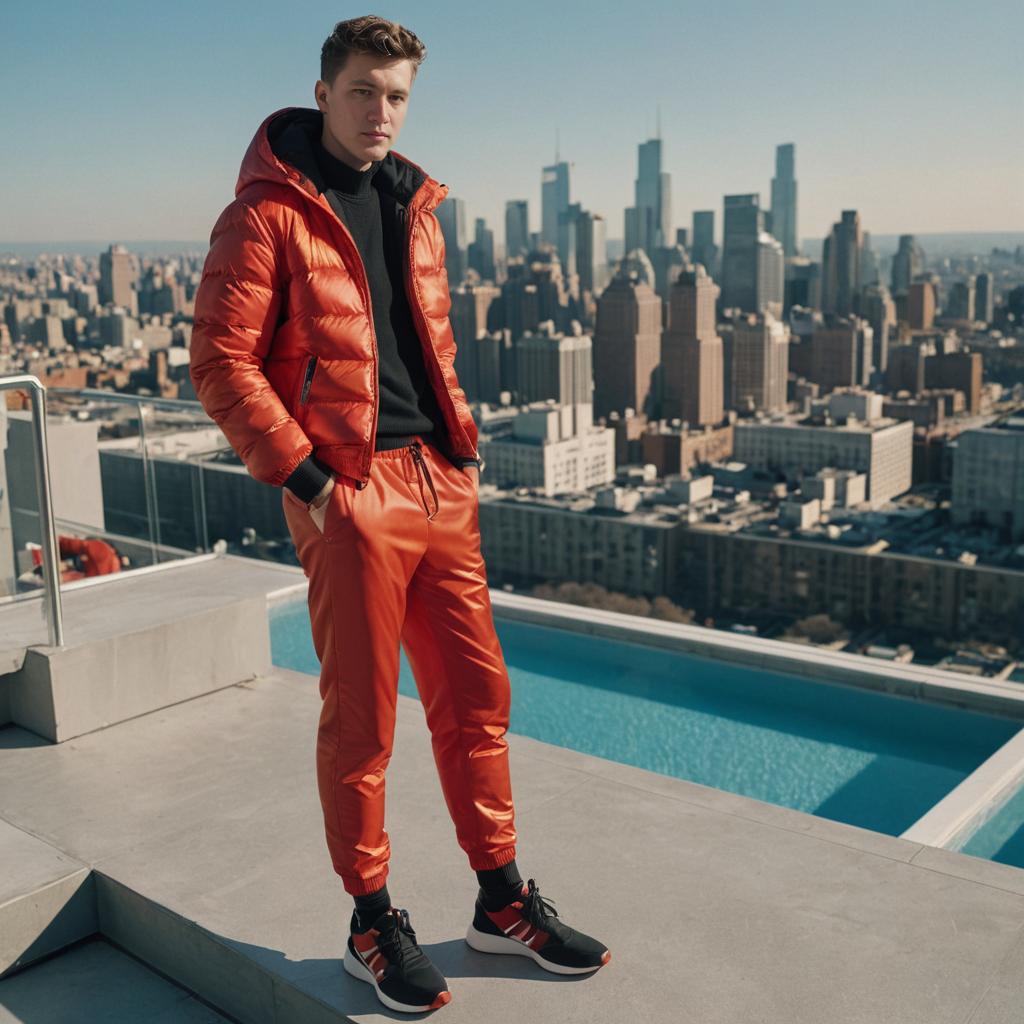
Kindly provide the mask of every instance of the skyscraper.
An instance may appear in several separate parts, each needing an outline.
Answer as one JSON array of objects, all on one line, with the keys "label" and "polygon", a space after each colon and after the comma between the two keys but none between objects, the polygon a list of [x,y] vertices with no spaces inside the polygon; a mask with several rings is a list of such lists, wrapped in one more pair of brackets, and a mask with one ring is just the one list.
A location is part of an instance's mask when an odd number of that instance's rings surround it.
[{"label": "skyscraper", "polygon": [[661,170],[661,138],[654,138],[638,145],[638,174],[635,180],[635,202],[633,207],[626,210],[625,233],[626,253],[640,247],[652,258],[656,248],[669,246],[672,242],[671,217],[670,174]]},{"label": "skyscraper", "polygon": [[895,305],[888,288],[881,284],[867,286],[862,296],[861,312],[871,325],[873,333],[873,343],[872,362],[875,369],[879,374],[885,374],[888,366],[888,353],[890,333],[897,323]]},{"label": "skyscraper", "polygon": [[669,418],[679,417],[693,427],[719,423],[723,416],[723,344],[716,330],[716,304],[720,289],[699,264],[694,270],[681,273],[670,291],[669,304],[669,328],[664,332],[662,350],[663,379],[662,416]]},{"label": "skyscraper", "polygon": [[691,257],[693,262],[703,264],[708,274],[714,278],[718,271],[718,251],[714,241],[714,211],[694,211],[692,221]]},{"label": "skyscraper", "polygon": [[783,309],[785,289],[785,257],[782,246],[778,240],[767,232],[762,232],[758,240],[757,263],[757,290],[754,310],[758,312],[766,311],[776,318],[781,318]]},{"label": "skyscraper", "polygon": [[450,285],[455,286],[462,282],[465,276],[466,258],[467,214],[465,200],[449,194],[434,211],[441,227],[445,243],[445,263]]},{"label": "skyscraper", "polygon": [[988,324],[992,322],[994,314],[994,276],[989,272],[981,272],[976,277],[976,309],[975,313],[976,319]]},{"label": "skyscraper", "polygon": [[506,202],[505,219],[506,259],[511,259],[526,255],[530,248],[528,218],[528,202],[524,200],[510,200]]},{"label": "skyscraper", "polygon": [[468,265],[474,269],[484,281],[495,281],[494,239],[492,230],[487,227],[484,218],[477,217],[475,221],[474,241],[468,246]]},{"label": "skyscraper", "polygon": [[561,161],[542,169],[542,208],[541,241],[557,247],[558,243],[558,233],[559,215],[569,207],[570,198],[569,163]]},{"label": "skyscraper", "polygon": [[123,245],[112,244],[107,251],[100,254],[100,276],[99,299],[101,303],[110,303],[116,306],[120,306],[132,311],[134,302],[132,284],[134,277],[134,271],[131,255]]},{"label": "skyscraper", "polygon": [[925,269],[925,260],[923,251],[913,235],[901,235],[899,239],[898,250],[893,258],[891,274],[891,288],[893,296],[905,295],[909,292],[910,284]]},{"label": "skyscraper", "polygon": [[854,210],[843,210],[839,222],[834,223],[831,231],[824,241],[822,281],[822,312],[845,316],[854,312],[861,282],[860,269],[860,258],[862,239],[858,213]]},{"label": "skyscraper", "polygon": [[581,293],[585,290],[596,294],[605,287],[608,275],[607,258],[606,220],[601,215],[583,211],[578,218],[576,231],[577,253],[577,271]]},{"label": "skyscraper", "polygon": [[728,195],[724,197],[724,212],[721,303],[724,308],[736,308],[748,312],[757,312],[758,252],[759,239],[764,230],[764,217],[759,205],[759,194]]},{"label": "skyscraper", "polygon": [[969,321],[975,320],[976,295],[976,279],[974,275],[968,275],[966,279],[954,282],[950,289],[948,301],[946,305],[946,315],[956,318]]},{"label": "skyscraper", "polygon": [[786,258],[798,254],[797,216],[797,183],[795,179],[795,145],[791,143],[776,146],[776,172],[771,184],[771,211],[772,233],[782,245]]},{"label": "skyscraper", "polygon": [[652,378],[661,360],[661,301],[652,289],[635,274],[624,269],[616,275],[597,301],[596,328],[593,338],[594,416],[607,416],[612,412],[623,414],[627,407],[653,418],[658,410],[652,408]]},{"label": "skyscraper", "polygon": [[824,322],[815,329],[812,340],[812,357],[811,380],[818,384],[824,394],[838,387],[865,386],[869,381],[872,366],[873,332],[867,321],[856,316],[838,316],[826,313]]},{"label": "skyscraper", "polygon": [[786,409],[789,333],[785,324],[766,312],[762,314],[742,314],[733,321],[732,376],[732,406],[742,411],[782,412]]},{"label": "skyscraper", "polygon": [[935,290],[933,284],[929,280],[911,281],[908,289],[907,310],[907,319],[911,329],[923,330],[933,327],[936,305]]},{"label": "skyscraper", "polygon": [[562,268],[563,275],[568,279],[576,275],[577,271],[577,222],[583,210],[580,202],[570,203],[558,216],[557,249]]}]

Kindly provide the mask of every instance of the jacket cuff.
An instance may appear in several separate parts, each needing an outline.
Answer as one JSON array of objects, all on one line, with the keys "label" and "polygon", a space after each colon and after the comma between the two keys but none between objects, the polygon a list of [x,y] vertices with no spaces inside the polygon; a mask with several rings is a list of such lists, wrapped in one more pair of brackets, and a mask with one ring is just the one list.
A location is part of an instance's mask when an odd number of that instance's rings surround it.
[{"label": "jacket cuff", "polygon": [[478,469],[481,473],[485,465],[485,462],[482,457],[478,456],[473,458],[459,458],[458,465],[460,469],[464,468],[466,465],[473,464],[477,465]]},{"label": "jacket cuff", "polygon": [[317,460],[314,455],[310,453],[295,469],[284,482],[283,486],[287,487],[295,496],[305,504],[309,504],[321,491],[331,475],[330,470]]}]

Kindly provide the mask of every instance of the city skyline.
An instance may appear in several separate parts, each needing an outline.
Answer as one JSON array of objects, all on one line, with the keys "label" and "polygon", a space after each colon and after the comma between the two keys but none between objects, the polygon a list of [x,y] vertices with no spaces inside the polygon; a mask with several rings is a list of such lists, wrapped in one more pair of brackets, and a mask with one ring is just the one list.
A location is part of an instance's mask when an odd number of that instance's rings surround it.
[{"label": "city skyline", "polygon": [[[541,169],[554,163],[558,131],[560,156],[571,164],[570,199],[607,219],[609,240],[623,239],[624,211],[634,203],[638,147],[655,135],[659,107],[662,167],[671,177],[672,228],[690,228],[693,210],[716,210],[716,236],[721,239],[723,196],[756,192],[768,208],[777,145],[795,143],[799,238],[822,239],[844,209],[856,209],[870,234],[1024,231],[1024,138],[1006,129],[1024,117],[1024,77],[1014,64],[1013,45],[1024,18],[1010,3],[988,3],[982,12],[939,3],[930,18],[927,51],[913,12],[875,4],[808,23],[805,4],[790,5],[765,22],[759,8],[735,2],[697,13],[655,4],[656,18],[624,35],[612,8],[587,7],[585,24],[551,26],[551,11],[531,3],[495,14],[485,27],[462,15],[468,5],[446,4],[443,22],[432,26],[421,9],[399,3],[379,12],[417,31],[429,51],[413,90],[407,125],[394,145],[464,200],[470,221],[482,216],[503,245],[505,201],[527,199],[530,231],[541,230]],[[206,239],[218,213],[230,201],[242,154],[259,124],[271,111],[290,105],[311,106],[320,45],[340,13],[329,4],[307,5],[269,33],[258,6],[226,4],[213,11],[182,3],[173,11],[145,11],[115,2],[100,14],[63,4],[45,11],[17,10],[12,19],[13,60],[5,66],[4,113],[16,146],[2,173],[4,204],[0,243]],[[48,70],[55,39],[60,42],[60,71]],[[956,74],[948,73],[946,49],[956,47]],[[497,89],[466,87],[490,74]],[[506,102],[502,85],[520,102]],[[765,82],[776,84],[775,104]]]}]

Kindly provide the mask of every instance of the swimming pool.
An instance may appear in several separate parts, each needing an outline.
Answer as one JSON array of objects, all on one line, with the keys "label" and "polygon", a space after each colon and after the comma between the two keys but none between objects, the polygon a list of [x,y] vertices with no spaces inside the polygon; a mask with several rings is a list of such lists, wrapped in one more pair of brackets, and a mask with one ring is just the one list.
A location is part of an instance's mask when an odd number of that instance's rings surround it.
[{"label": "swimming pool", "polygon": [[[564,747],[892,835],[901,834],[1021,728],[1019,721],[831,683],[816,682],[639,644],[494,617],[512,684],[511,731]],[[272,657],[276,665],[319,675],[304,598],[271,606],[270,612]],[[403,652],[398,692],[417,698],[414,678]]]}]

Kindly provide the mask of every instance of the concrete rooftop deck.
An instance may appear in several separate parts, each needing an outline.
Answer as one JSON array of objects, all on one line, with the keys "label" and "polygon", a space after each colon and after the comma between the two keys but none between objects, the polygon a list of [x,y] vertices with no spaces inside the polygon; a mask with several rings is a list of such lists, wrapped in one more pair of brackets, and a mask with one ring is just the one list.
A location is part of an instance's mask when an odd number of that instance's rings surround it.
[{"label": "concrete rooftop deck", "polygon": [[[1024,1013],[1024,871],[827,820],[510,735],[521,866],[570,922],[602,938],[613,951],[610,965],[588,978],[558,978],[524,959],[477,954],[462,941],[477,888],[442,801],[420,704],[400,695],[395,754],[388,773],[388,826],[394,850],[389,888],[397,904],[408,908],[420,942],[448,977],[453,1001],[433,1015],[401,1015],[382,1008],[371,989],[346,975],[340,966],[350,902],[328,862],[314,775],[314,742],[319,703],[314,677],[281,670],[54,745],[14,725],[0,732],[0,909],[17,888],[36,883],[43,895],[77,872],[90,876],[99,931],[240,1022],[370,1022],[431,1016],[452,1024],[531,1020],[607,1024],[629,1021],[887,1024],[1020,1024]],[[1,1020],[56,1020],[31,1002],[26,971],[0,982]]]}]

